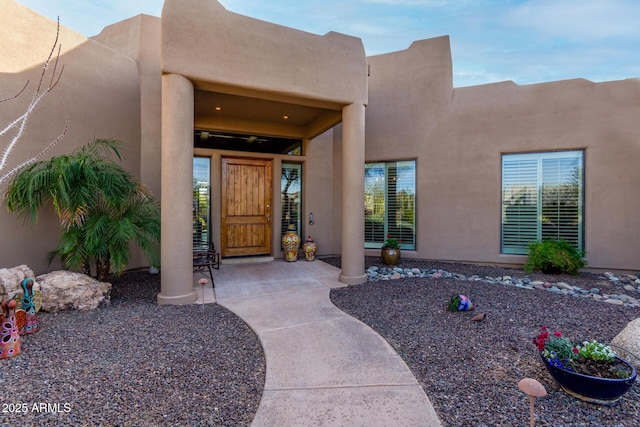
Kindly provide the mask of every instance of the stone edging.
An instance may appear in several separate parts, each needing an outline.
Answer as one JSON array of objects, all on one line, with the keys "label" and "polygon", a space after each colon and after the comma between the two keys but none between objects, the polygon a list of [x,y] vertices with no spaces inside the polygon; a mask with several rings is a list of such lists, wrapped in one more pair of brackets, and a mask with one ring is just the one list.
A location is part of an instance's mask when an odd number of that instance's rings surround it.
[{"label": "stone edging", "polygon": [[[416,268],[383,267],[371,266],[366,271],[369,281],[392,280],[403,278],[450,278],[465,281],[481,281],[487,283],[499,284],[526,289],[546,291],[558,294],[592,299],[617,305],[640,308],[639,297],[633,297],[624,293],[614,294],[602,294],[599,288],[584,289],[578,286],[573,286],[563,282],[551,282],[533,281],[527,277],[519,278],[510,276],[492,277],[487,276],[483,277],[477,275],[467,276],[438,269],[423,270]],[[625,291],[632,293],[640,294],[640,278],[632,275],[626,275],[618,277],[611,273],[607,272],[598,279],[609,281]]]}]

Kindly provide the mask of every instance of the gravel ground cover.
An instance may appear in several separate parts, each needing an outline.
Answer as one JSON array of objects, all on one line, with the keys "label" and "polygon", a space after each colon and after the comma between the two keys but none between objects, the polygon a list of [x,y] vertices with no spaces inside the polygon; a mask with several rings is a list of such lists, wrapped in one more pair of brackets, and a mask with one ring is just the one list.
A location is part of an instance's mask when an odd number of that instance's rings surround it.
[{"label": "gravel ground cover", "polygon": [[[614,406],[602,406],[586,403],[564,393],[543,366],[532,340],[543,324],[575,340],[594,339],[608,343],[633,319],[640,317],[640,308],[617,306],[585,298],[580,298],[481,282],[468,282],[444,278],[403,278],[389,281],[370,281],[364,284],[331,290],[331,299],[336,306],[367,324],[383,336],[405,361],[421,384],[445,426],[523,426],[529,424],[528,399],[517,387],[517,382],[524,377],[537,378],[546,388],[549,396],[536,400],[536,426],[602,426],[625,427],[640,426],[640,386],[639,382]],[[604,293],[616,290],[615,286],[604,283],[599,275],[560,276],[527,275],[521,270],[472,265],[403,260],[401,266],[407,268],[438,269],[467,275],[527,277],[537,280],[567,283],[589,289],[597,285]],[[474,312],[449,312],[445,308],[451,297],[458,294],[467,295],[476,306]],[[477,313],[487,313],[486,320],[479,322],[469,321]],[[379,259],[367,257],[366,266],[377,265],[382,267]],[[340,258],[322,259],[339,267]]]},{"label": "gravel ground cover", "polygon": [[178,306],[160,306],[155,302],[160,289],[160,277],[143,272],[128,272],[112,281],[111,305],[90,312],[68,311],[55,314],[39,313],[40,332],[22,339],[22,352],[19,356],[0,361],[0,426],[226,426],[249,425],[253,419],[261,397],[265,378],[265,362],[263,350],[256,335],[242,320],[217,304]]}]

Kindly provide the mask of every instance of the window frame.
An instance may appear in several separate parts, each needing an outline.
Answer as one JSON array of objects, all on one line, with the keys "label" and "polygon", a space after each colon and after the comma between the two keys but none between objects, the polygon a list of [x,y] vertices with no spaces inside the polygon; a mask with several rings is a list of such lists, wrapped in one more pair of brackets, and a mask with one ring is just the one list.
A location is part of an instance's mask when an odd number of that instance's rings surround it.
[{"label": "window frame", "polygon": [[[282,174],[285,168],[296,168],[298,171],[298,176],[296,180],[299,187],[297,203],[297,217],[295,220],[297,234],[302,236],[302,226],[303,208],[302,204],[303,200],[303,162],[288,162],[282,161],[280,169],[281,175],[280,173],[281,180],[280,193],[281,215],[280,219],[281,227],[281,233],[280,237],[282,238],[287,231],[287,226],[285,226],[285,209],[283,208],[284,200],[284,196],[282,184],[284,179]],[[288,221],[292,221],[290,217]]]},{"label": "window frame", "polygon": [[[563,151],[547,151],[527,153],[504,153],[501,157],[501,210],[500,253],[504,255],[528,255],[528,242],[562,238],[562,234],[566,235],[575,234],[575,239],[565,239],[575,246],[579,250],[585,250],[585,228],[584,221],[585,199],[584,164],[585,150],[567,150]],[[549,185],[547,170],[553,170],[553,166],[545,168],[545,162],[567,160],[578,161],[573,170],[556,168],[557,176],[564,175],[564,179],[556,183],[563,185],[570,184],[571,180],[575,180],[577,188],[575,211],[576,221],[575,231],[568,228],[564,230],[558,230],[552,238],[544,229],[550,222],[545,220],[544,190],[545,184]],[[523,217],[522,224],[523,231],[512,229],[508,231],[510,239],[506,236],[507,208],[521,206],[524,213],[520,216],[520,210],[514,217]],[[521,182],[520,196],[530,202],[521,204],[507,203],[505,196],[509,191],[513,192],[516,184]],[[562,211],[558,210],[558,219],[565,219],[571,216],[571,208]],[[531,221],[531,208],[535,201],[535,230]],[[508,174],[522,174],[522,181],[512,178],[504,178]],[[535,174],[535,190],[531,186],[532,182],[524,183],[525,179],[533,180]],[[525,235],[529,233],[529,237],[512,237],[515,233]],[[516,243],[508,244],[507,240],[519,240],[520,246]],[[562,199],[558,201],[571,202],[570,198]],[[566,177],[570,175],[575,175],[570,180]],[[507,162],[509,173],[504,167]],[[513,186],[510,190],[507,185]]]},{"label": "window frame", "polygon": [[[193,156],[193,237],[192,239],[194,247],[198,247],[207,245],[212,242],[211,227],[211,157],[203,156]],[[196,176],[199,170],[204,170],[206,176]],[[201,208],[200,205],[203,200],[207,203],[205,208]],[[201,228],[196,226],[196,221],[200,224]],[[199,168],[196,164],[202,162]],[[202,181],[197,179],[202,177]],[[200,223],[203,219],[204,224]]]},{"label": "window frame", "polygon": [[[417,163],[415,159],[365,162],[365,195],[364,218],[365,238],[364,245],[365,249],[380,249],[387,235],[403,240],[401,244],[401,249],[410,250],[416,250],[417,232],[416,228],[417,218],[416,212],[417,182]],[[390,198],[390,176],[399,177],[398,169],[411,167],[411,175],[408,183],[412,188],[408,194],[411,205],[407,207],[414,216],[408,220],[410,227],[403,227],[401,223],[390,224],[390,216],[393,212],[400,213],[400,221],[402,221],[404,210],[402,206],[403,202],[396,200],[396,207],[389,208]],[[384,170],[384,176],[378,177],[384,181],[382,192],[377,197],[383,196],[383,227],[382,234],[374,229],[376,224],[370,219],[381,214],[374,211],[379,210],[379,201],[373,200],[376,196],[370,195],[368,179],[374,179],[367,177],[368,171],[376,168]],[[410,237],[402,231],[408,228],[412,230]],[[396,196],[402,192],[402,188],[396,192]],[[397,232],[391,232],[392,227]],[[370,197],[373,201],[368,201]]]}]

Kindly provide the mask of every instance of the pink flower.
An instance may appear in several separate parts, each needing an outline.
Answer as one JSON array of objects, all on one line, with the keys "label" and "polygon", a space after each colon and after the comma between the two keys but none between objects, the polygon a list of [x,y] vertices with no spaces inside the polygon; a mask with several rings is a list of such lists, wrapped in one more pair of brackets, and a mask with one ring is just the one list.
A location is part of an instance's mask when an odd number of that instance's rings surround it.
[{"label": "pink flower", "polygon": [[574,347],[572,351],[573,351],[574,354],[578,354],[579,352],[578,348],[576,347]]},{"label": "pink flower", "polygon": [[561,332],[557,331],[555,331],[554,333],[554,337],[555,336],[559,338],[563,336],[562,335]]}]

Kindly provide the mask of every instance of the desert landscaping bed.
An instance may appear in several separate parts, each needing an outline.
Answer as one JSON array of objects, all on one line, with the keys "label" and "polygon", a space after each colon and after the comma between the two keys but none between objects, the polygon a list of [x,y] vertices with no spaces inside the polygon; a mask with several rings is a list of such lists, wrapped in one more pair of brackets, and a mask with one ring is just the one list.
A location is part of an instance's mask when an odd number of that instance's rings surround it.
[{"label": "desert landscaping bed", "polygon": [[[23,339],[22,355],[1,361],[0,384],[5,389],[3,404],[28,404],[27,412],[0,413],[0,425],[121,425],[250,425],[261,398],[265,375],[265,358],[258,338],[244,322],[217,304],[181,306],[158,306],[155,300],[160,289],[160,278],[144,272],[128,272],[112,281],[111,305],[88,312],[39,313],[40,331]],[[639,308],[479,281],[416,277],[374,281],[330,291],[333,303],[379,332],[407,363],[429,397],[444,426],[511,426],[528,424],[528,399],[518,390],[517,383],[523,377],[537,378],[550,394],[536,402],[537,426],[599,426],[628,427],[640,425],[640,386],[638,382],[614,407],[598,406],[582,402],[564,393],[545,370],[531,341],[543,324],[560,330],[575,340],[586,338],[608,342],[632,320],[640,316]],[[526,276],[522,271],[495,267],[403,260],[402,267],[439,270],[483,277]],[[562,282],[588,289],[599,287],[603,294],[621,291],[620,287],[602,280],[598,275],[582,274],[578,277],[529,275],[532,280]],[[445,305],[455,294],[466,294],[476,306],[474,312],[448,312]],[[366,258],[366,266],[383,266],[377,258]],[[485,321],[469,321],[477,313],[487,313]],[[339,257],[322,260],[340,266]]]},{"label": "desert landscaping bed", "polygon": [[38,316],[40,331],[23,338],[21,355],[0,361],[0,385],[3,391],[0,425],[43,426],[137,426],[168,425],[194,426],[199,425],[248,425],[253,419],[262,394],[265,374],[264,354],[258,338],[242,320],[217,304],[178,306],[160,306],[155,302],[160,289],[160,278],[144,272],[128,272],[112,281],[111,304],[93,311],[66,311],[53,314],[40,312]]},{"label": "desert landscaping bed", "polygon": [[[529,425],[527,397],[517,388],[518,381],[525,377],[535,378],[547,388],[548,396],[537,400],[536,406],[537,426],[596,426],[628,427],[640,425],[640,384],[636,384],[615,406],[600,406],[582,402],[562,391],[545,369],[532,342],[541,325],[560,330],[574,340],[591,339],[609,343],[632,319],[640,317],[640,309],[581,298],[478,281],[474,282],[443,278],[401,278],[396,280],[374,281],[331,291],[331,300],[341,309],[369,325],[388,341],[408,365],[424,389],[445,426],[504,426]],[[403,260],[402,268],[438,269],[468,275],[476,274],[484,277],[527,276],[520,270],[472,265]],[[589,289],[599,285],[604,293],[613,291],[617,286],[604,283],[598,274],[582,274],[576,277],[535,275],[529,276],[537,280],[567,283]],[[451,297],[458,294],[467,295],[476,306],[474,312],[450,312],[445,309]],[[479,313],[487,313],[486,320],[478,322],[470,321],[471,317]],[[367,258],[366,264],[382,266],[377,258]],[[338,266],[339,258],[323,260]]]}]

